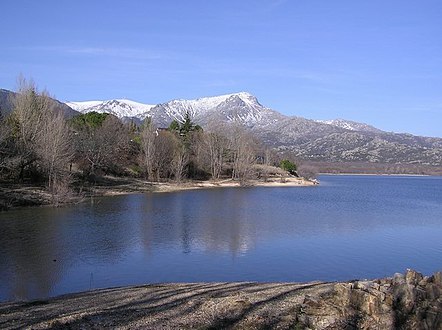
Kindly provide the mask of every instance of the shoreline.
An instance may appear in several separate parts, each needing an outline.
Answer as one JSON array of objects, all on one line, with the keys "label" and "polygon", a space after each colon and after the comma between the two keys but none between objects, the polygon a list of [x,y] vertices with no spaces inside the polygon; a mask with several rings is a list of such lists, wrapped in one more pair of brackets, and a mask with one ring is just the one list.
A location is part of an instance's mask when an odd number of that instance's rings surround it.
[{"label": "shoreline", "polygon": [[414,177],[439,177],[439,175],[419,174],[391,174],[385,173],[381,174],[367,173],[321,173],[323,172],[317,174],[319,175],[342,176],[395,176]]},{"label": "shoreline", "polygon": [[[188,190],[242,187],[304,187],[317,185],[317,183],[303,178],[289,177],[282,179],[279,177],[274,177],[270,178],[266,181],[262,180],[248,180],[245,185],[241,185],[239,181],[235,181],[231,179],[212,181],[184,181],[180,183],[172,182],[157,182],[147,181],[135,178],[123,177],[104,176],[98,184],[79,188],[79,196],[71,196],[66,201],[59,204],[58,206],[70,205],[79,203],[88,198],[108,196],[126,195],[140,193],[155,193],[176,192]],[[51,200],[51,195],[41,186],[22,184],[3,184],[0,188],[0,211],[25,207],[30,207],[55,206]]]},{"label": "shoreline", "polygon": [[[145,181],[139,180],[152,189],[145,190],[143,189],[135,189],[132,191],[127,191],[121,190],[122,187],[117,187],[117,189],[112,189],[112,187],[98,186],[98,190],[93,191],[100,194],[94,196],[106,196],[121,195],[140,192],[141,193],[146,192],[155,193],[176,192],[190,190],[210,189],[219,188],[236,188],[259,187],[306,187],[318,185],[316,182],[302,178],[290,177],[283,180],[283,181],[279,178],[271,178],[267,181],[259,180],[250,180],[242,185],[239,181],[235,181],[231,179],[212,181],[184,181],[180,183],[172,182],[157,182]],[[135,187],[128,187],[129,189]]]},{"label": "shoreline", "polygon": [[175,329],[202,328],[256,329],[267,328],[289,329],[364,328],[394,329],[400,324],[402,329],[439,329],[442,325],[442,273],[438,272],[431,276],[425,276],[412,270],[407,270],[405,274],[396,274],[392,277],[372,280],[358,280],[342,282],[272,283],[240,282],[208,283],[171,283],[111,288],[63,295],[45,300],[0,303],[0,326],[5,329],[30,328],[34,329],[63,328]]}]

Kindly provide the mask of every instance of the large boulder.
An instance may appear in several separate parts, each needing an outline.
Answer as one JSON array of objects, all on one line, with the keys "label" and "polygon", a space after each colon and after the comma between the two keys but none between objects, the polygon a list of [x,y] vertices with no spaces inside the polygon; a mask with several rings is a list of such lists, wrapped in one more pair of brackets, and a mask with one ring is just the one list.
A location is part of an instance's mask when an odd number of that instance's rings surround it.
[{"label": "large boulder", "polygon": [[397,274],[392,278],[370,281],[356,281],[348,283],[340,283],[336,284],[333,291],[315,298],[309,296],[305,297],[298,320],[303,327],[315,329],[411,329],[415,330],[426,329],[442,329],[442,274],[439,272],[429,277],[425,277],[421,274],[413,270],[407,270],[405,275]]}]

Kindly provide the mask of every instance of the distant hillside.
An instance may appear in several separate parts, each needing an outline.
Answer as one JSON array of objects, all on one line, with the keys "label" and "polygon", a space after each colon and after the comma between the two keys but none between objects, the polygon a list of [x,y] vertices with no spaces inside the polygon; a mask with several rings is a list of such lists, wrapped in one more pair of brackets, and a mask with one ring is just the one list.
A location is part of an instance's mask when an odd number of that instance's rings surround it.
[{"label": "distant hillside", "polygon": [[7,115],[12,110],[11,97],[14,93],[10,91],[4,89],[0,89],[0,115]]},{"label": "distant hillside", "polygon": [[437,166],[442,165],[442,138],[436,138],[415,136],[408,134],[399,134],[380,131],[379,133],[350,130],[295,117],[274,124],[263,129],[256,129],[255,133],[260,136],[269,144],[281,151],[285,150],[294,152],[298,157],[308,160],[336,162],[356,162],[389,163],[421,164]]},{"label": "distant hillside", "polygon": [[335,119],[333,120],[317,120],[317,122],[328,124],[338,127],[353,131],[362,131],[367,132],[378,133],[382,132],[381,130],[367,124],[341,119]]},{"label": "distant hillside", "polygon": [[[13,106],[11,101],[14,96],[15,98],[16,93],[8,90],[2,89],[0,89],[0,114],[5,115],[9,114],[12,110]],[[71,118],[74,116],[79,114],[80,113],[76,111],[64,103],[61,102],[55,99],[51,99],[53,100],[55,109],[63,112],[67,118]]]}]

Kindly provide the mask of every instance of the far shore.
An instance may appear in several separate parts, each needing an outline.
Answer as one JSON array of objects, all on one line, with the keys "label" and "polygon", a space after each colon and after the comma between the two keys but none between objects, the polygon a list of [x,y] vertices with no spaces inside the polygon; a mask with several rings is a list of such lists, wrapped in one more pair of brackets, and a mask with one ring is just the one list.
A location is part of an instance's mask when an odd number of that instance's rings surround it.
[{"label": "far shore", "polygon": [[102,196],[117,195],[141,192],[163,193],[168,192],[174,192],[188,190],[208,189],[219,188],[248,187],[305,187],[317,185],[317,181],[308,180],[303,178],[291,177],[285,178],[270,178],[266,180],[249,180],[242,183],[238,181],[230,179],[220,180],[196,181],[184,181],[179,183],[175,182],[154,182],[139,180],[128,185],[123,185],[114,187],[110,186],[97,186],[94,190],[95,195]]},{"label": "far shore", "polygon": [[388,174],[390,173],[336,173],[320,172],[322,173],[318,173],[318,175],[324,175],[343,176],[397,176],[416,177],[425,177],[432,176],[434,175],[426,174],[404,174],[394,173]]},{"label": "far shore", "polygon": [[[175,192],[188,190],[222,188],[247,187],[305,187],[317,185],[317,181],[292,176],[282,177],[270,177],[266,179],[257,179],[241,182],[231,179],[202,181],[190,180],[183,181],[179,183],[173,181],[163,182],[148,181],[140,179],[127,177],[122,177],[104,176],[98,180],[95,184],[79,187],[79,196],[74,195],[59,204],[62,205],[79,203],[86,198],[94,197],[123,195],[139,193],[158,193]],[[0,184],[0,210],[7,210],[12,208],[34,206],[48,206],[53,205],[51,195],[42,187],[33,185],[17,184]]]}]

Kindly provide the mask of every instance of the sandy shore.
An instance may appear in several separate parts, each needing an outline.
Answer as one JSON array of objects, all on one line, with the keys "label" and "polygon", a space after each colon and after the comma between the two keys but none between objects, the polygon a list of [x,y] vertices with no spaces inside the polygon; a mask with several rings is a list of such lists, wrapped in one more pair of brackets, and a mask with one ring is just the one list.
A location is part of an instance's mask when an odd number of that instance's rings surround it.
[{"label": "sandy shore", "polygon": [[282,180],[279,178],[270,178],[266,181],[262,180],[249,180],[244,184],[230,179],[214,181],[184,181],[180,183],[172,182],[153,182],[136,179],[127,180],[127,179],[120,180],[119,178],[109,177],[107,178],[113,181],[113,184],[99,185],[91,188],[91,193],[96,196],[104,196],[128,194],[132,193],[151,192],[157,193],[160,192],[172,192],[188,190],[239,187],[305,187],[317,185],[318,183],[313,181],[307,180],[303,178],[289,177]]},{"label": "sandy shore", "polygon": [[185,182],[180,184],[172,183],[158,183],[154,184],[155,190],[153,191],[160,192],[170,192],[183,190],[216,188],[233,187],[301,187],[312,186],[316,184],[311,181],[306,180],[302,178],[297,178],[291,177],[283,180],[279,178],[273,179],[268,179],[267,181],[259,180],[250,180],[243,185],[240,184],[240,182],[231,180],[231,179],[226,180],[212,181],[196,181],[187,183]]}]

